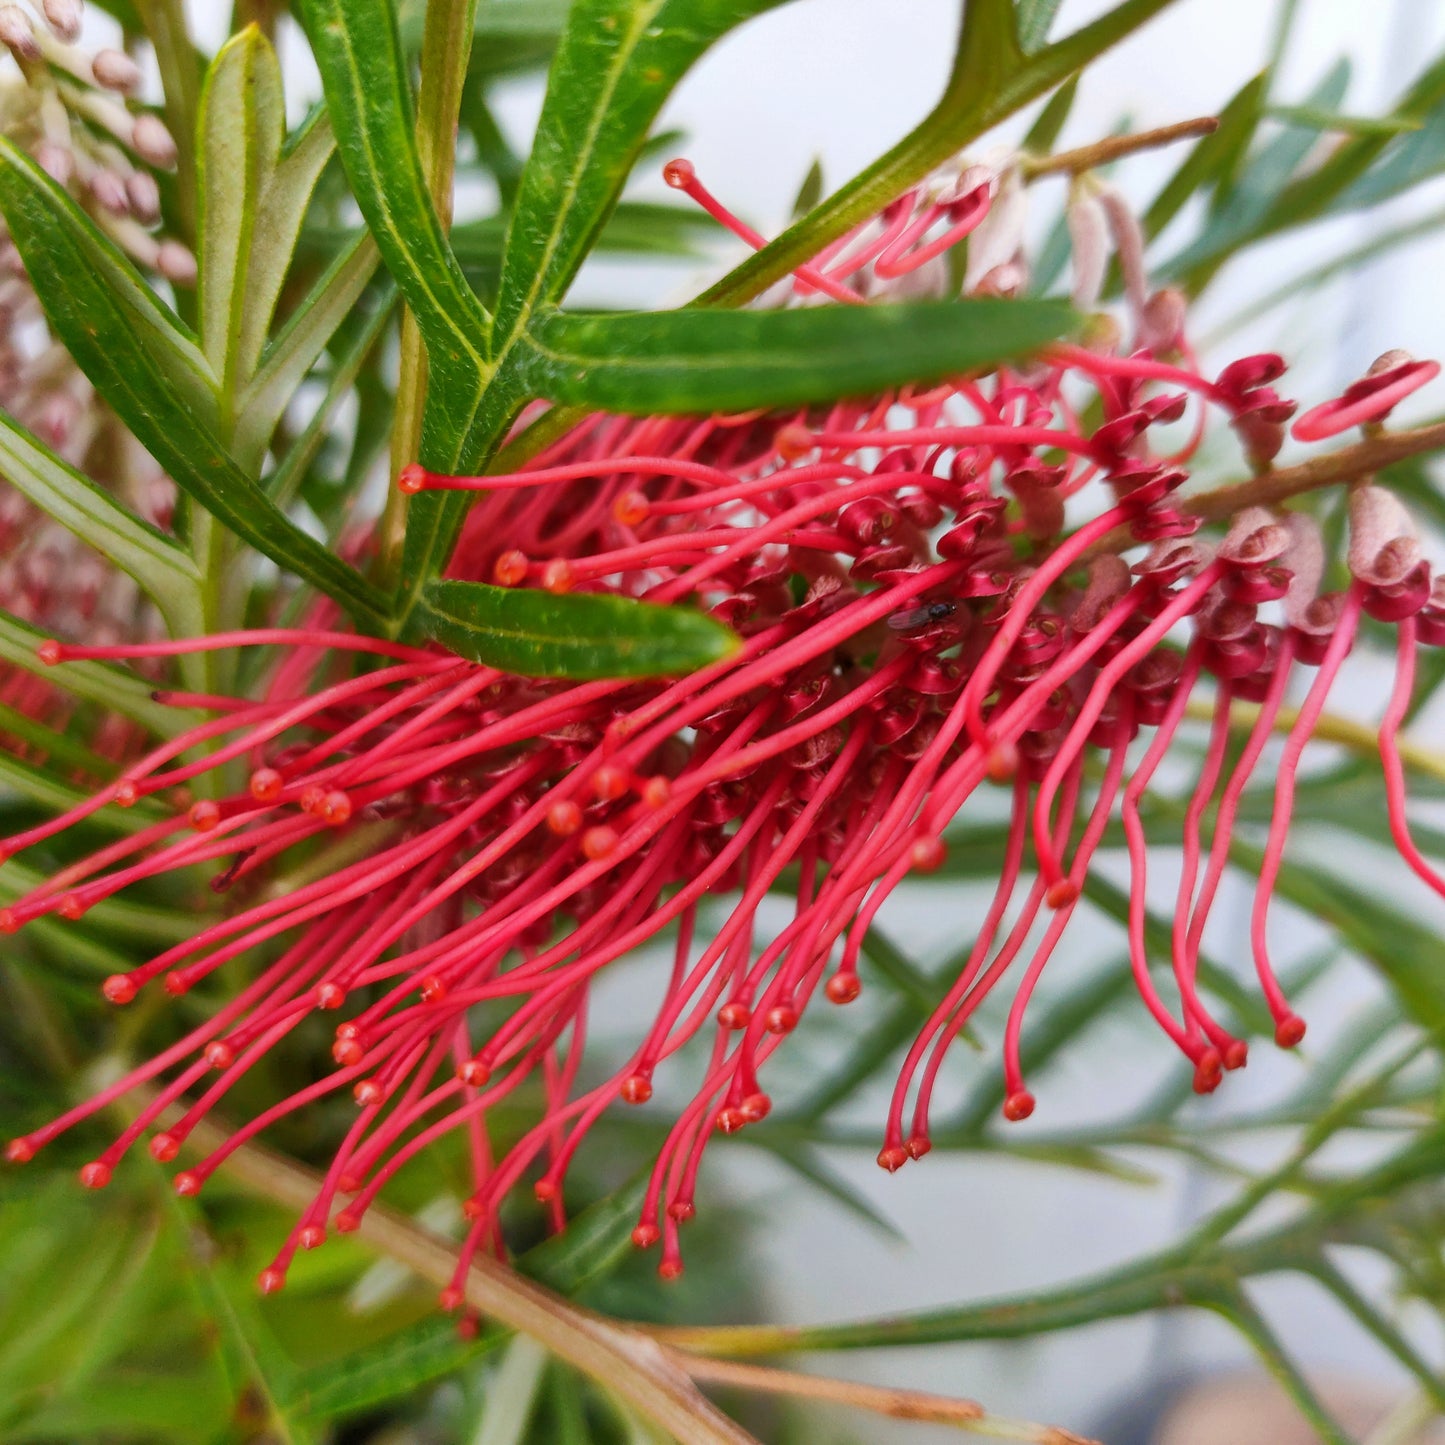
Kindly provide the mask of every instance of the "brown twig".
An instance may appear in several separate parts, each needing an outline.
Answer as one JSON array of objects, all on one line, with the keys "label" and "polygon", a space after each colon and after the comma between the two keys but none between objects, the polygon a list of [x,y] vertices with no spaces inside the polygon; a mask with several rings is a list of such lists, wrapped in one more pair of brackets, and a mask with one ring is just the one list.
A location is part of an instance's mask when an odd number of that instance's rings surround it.
[{"label": "brown twig", "polygon": [[1032,178],[1052,174],[1077,175],[1139,151],[1162,147],[1180,140],[1205,136],[1217,130],[1219,122],[1215,116],[1204,116],[1142,132],[1108,137],[1081,147],[1046,157],[1027,157],[1020,163],[1024,174]]},{"label": "brown twig", "polygon": [[[1207,521],[1222,520],[1249,506],[1274,506],[1292,497],[1323,487],[1353,481],[1409,457],[1445,448],[1445,422],[1424,427],[1379,435],[1345,448],[1291,467],[1273,469],[1242,482],[1207,491],[1182,499],[1179,510]],[[1083,554],[1081,561],[1109,552],[1117,552],[1138,544],[1126,526],[1106,534]]]},{"label": "brown twig", "polygon": [[[682,1445],[759,1445],[756,1439],[704,1397],[694,1384],[679,1355],[641,1332],[569,1303],[495,1262],[480,1256],[471,1264],[463,1288],[467,1303],[486,1317],[536,1340],[555,1356],[604,1385]],[[363,1216],[357,1235],[438,1287],[450,1282],[456,1263],[455,1246],[392,1210],[374,1204]],[[233,1150],[223,1166],[230,1177],[276,1203],[301,1211],[313,1202],[323,1180],[316,1173],[261,1146],[247,1143]],[[203,1121],[190,1138],[204,1152],[215,1148],[228,1137],[225,1128]]]}]

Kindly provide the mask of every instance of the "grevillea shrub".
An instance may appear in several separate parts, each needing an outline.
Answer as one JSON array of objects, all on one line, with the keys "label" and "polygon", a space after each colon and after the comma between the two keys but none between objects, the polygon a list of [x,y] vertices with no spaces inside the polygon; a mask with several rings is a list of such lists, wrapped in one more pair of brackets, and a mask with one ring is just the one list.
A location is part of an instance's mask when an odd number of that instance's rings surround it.
[{"label": "grevillea shrub", "polygon": [[[0,464],[6,813],[0,930],[29,961],[77,959],[116,1020],[76,1015],[104,1070],[60,1069],[59,1086],[17,1108],[6,1157],[33,1178],[51,1159],[104,1196],[82,1208],[93,1230],[164,1164],[194,1228],[225,1179],[240,1179],[292,1210],[278,1246],[274,1225],[246,1236],[267,1295],[285,1284],[297,1255],[359,1230],[439,1286],[462,1336],[421,1380],[520,1328],[683,1440],[751,1439],[687,1378],[983,1422],[971,1403],[889,1396],[782,1374],[730,1373],[712,1355],[1020,1332],[963,1305],[931,1324],[906,1320],[804,1332],[695,1330],[642,1357],[629,1329],[518,1284],[507,1270],[529,1233],[559,1237],[532,1267],[562,1286],[656,1246],[656,1274],[683,1275],[683,1225],[708,1212],[704,1157],[752,1139],[794,1151],[836,1141],[827,1112],[873,1082],[871,1149],[902,1170],[938,1148],[1052,1149],[1075,1164],[1122,1167],[1107,1151],[1134,1142],[1208,1155],[1185,1100],[1215,1094],[1254,1048],[1309,1051],[1301,918],[1330,927],[1386,981],[1385,1028],[1336,1044],[1305,1104],[1250,1118],[1304,1132],[1277,1172],[1127,1276],[1062,1288],[1036,1305],[1040,1331],[1142,1308],[1204,1306],[1228,1315],[1285,1376],[1297,1406],[1326,1438],[1346,1438],[1253,1312],[1243,1281],[1276,1267],[1310,1272],[1347,1305],[1439,1401],[1438,1378],[1409,1336],[1336,1272],[1327,1250],[1385,1207],[1390,1227],[1438,1251],[1419,1220],[1437,1164],[1441,981],[1420,943],[1443,896],[1441,833],[1431,822],[1444,767],[1417,721],[1445,671],[1440,501],[1420,460],[1445,442],[1441,428],[1400,425],[1396,407],[1429,405],[1440,365],[1392,350],[1335,396],[1273,354],[1204,343],[1192,302],[1223,259],[1352,202],[1350,188],[1420,158],[1391,139],[1443,103],[1431,70],[1401,102],[1406,121],[1347,126],[1313,103],[1294,128],[1318,125],[1347,137],[1322,157],[1301,151],[1279,198],[1225,242],[1208,226],[1171,264],[1149,244],[1196,190],[1258,187],[1270,123],[1252,81],[1219,116],[1057,151],[1077,72],[1164,3],[1121,5],[1092,27],[1045,44],[1051,6],[969,0],[949,94],[912,139],[770,243],[708,190],[694,166],[676,158],[660,168],[676,203],[617,203],[667,88],[711,39],[761,6],[576,2],[541,51],[556,52],[531,159],[513,158],[488,109],[497,41],[476,6],[431,0],[418,30],[397,27],[389,5],[313,0],[297,7],[325,104],[288,136],[277,60],[257,25],[225,44],[198,89],[176,6],[145,6],[126,50],[81,48],[77,5],[0,6],[0,32],[19,69],[4,104],[0,205],[8,225]],[[1051,1101],[1034,1080],[1099,1017],[1148,1017],[1173,1049],[1158,1106],[1142,1086],[1127,1103],[1154,1135],[1036,1134]],[[558,308],[594,243],[654,250],[720,226],[755,252],[700,300],[675,312],[587,314]],[[963,946],[929,978],[882,941],[918,880],[968,880],[967,903],[943,897]],[[1331,882],[1307,842],[1324,826],[1411,876],[1398,909],[1348,877]],[[458,116],[504,203],[491,227],[465,221],[448,237]],[[1337,1130],[1379,1126],[1398,1149],[1360,1184],[1306,1169]],[[633,978],[626,1031],[588,1036],[597,996],[635,954],[662,947],[673,960],[651,986]],[[1188,154],[1151,206],[1103,171],[1136,151],[1190,142]],[[854,1030],[832,1030],[837,1071],[818,1093],[788,1065],[822,1012],[846,1006]],[[1122,955],[1082,995],[1050,976],[1070,972],[1098,933],[1098,908],[1122,925]],[[398,1368],[378,1396],[340,1371],[330,1413],[420,1406]],[[439,1169],[450,1202],[445,1246],[395,1212]],[[1229,1232],[1279,1191],[1306,1198],[1278,1242]],[[1021,143],[981,141],[984,124],[1054,91]],[[28,982],[27,1007],[56,1038],[75,1031],[71,986],[53,1002]],[[165,82],[165,120],[136,97],[148,44]],[[1232,917],[1248,985],[1210,956]],[[1055,177],[1068,195],[1047,245],[1036,229]],[[304,1423],[319,1384],[271,1390]],[[622,1189],[618,1140],[644,1164]]]}]

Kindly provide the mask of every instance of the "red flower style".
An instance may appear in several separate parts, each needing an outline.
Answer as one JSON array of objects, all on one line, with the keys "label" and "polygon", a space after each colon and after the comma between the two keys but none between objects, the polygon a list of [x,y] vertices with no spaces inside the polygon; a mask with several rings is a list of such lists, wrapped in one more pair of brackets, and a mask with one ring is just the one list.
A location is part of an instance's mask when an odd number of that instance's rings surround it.
[{"label": "red flower style", "polygon": [[[974,379],[781,417],[591,418],[516,475],[457,479],[408,468],[403,486],[478,491],[450,575],[554,591],[595,590],[707,609],[739,631],[742,646],[729,658],[679,680],[565,682],[514,677],[443,653],[330,631],[328,610],[303,627],[130,647],[46,646],[44,658],[153,657],[264,642],[285,649],[258,699],[192,699],[217,715],[134,763],[83,807],[4,842],[8,858],[96,811],[245,766],[250,781],[65,868],[0,916],[7,931],[50,913],[73,918],[135,881],[199,863],[244,905],[104,988],[120,1004],[157,979],[177,995],[244,954],[269,959],[208,1021],[80,1106],[9,1147],[17,1162],[137,1086],[158,1084],[129,1126],[81,1175],[95,1187],[167,1110],[191,1102],[149,1145],[165,1161],[256,1062],[317,1011],[339,1010],[334,1071],[249,1120],[176,1180],[190,1194],[240,1145],[292,1111],[347,1088],[359,1107],[318,1192],[260,1283],[279,1288],[294,1252],[354,1226],[394,1174],[439,1136],[460,1128],[471,1146],[470,1223],[448,1307],[477,1248],[501,1249],[499,1204],[526,1177],[560,1226],[567,1166],[605,1109],[650,1098],[655,1074],[701,1033],[712,1041],[693,1094],[662,1145],[633,1238],[662,1245],[661,1274],[681,1272],[679,1241],[707,1143],[769,1114],[761,1071],[820,990],[836,1005],[857,999],[863,936],[898,883],[944,863],[948,828],[981,789],[1009,788],[1013,819],[996,892],[971,955],[901,1067],[879,1159],[889,1170],[928,1152],[930,1098],[949,1045],[1006,974],[1017,975],[1003,1046],[1009,1120],[1034,1111],[1019,1060],[1026,1005],[1076,911],[1083,883],[1117,804],[1131,866],[1130,959],[1143,1003],[1186,1057],[1201,1092],[1246,1061],[1246,1045],[1211,1015],[1195,984],[1201,937],[1224,870],[1236,811],[1295,677],[1313,678],[1284,746],[1252,934],[1260,982],[1284,1047],[1305,1032],[1270,968],[1267,915],[1302,755],[1365,613],[1399,628],[1398,684],[1380,731],[1393,828],[1410,866],[1445,892],[1408,835],[1397,733],[1410,696],[1416,648],[1445,638],[1445,601],[1395,499],[1371,486],[1353,494],[1349,589],[1320,596],[1324,549],[1308,517],[1247,508],[1212,547],[1174,500],[1189,450],[1154,452],[1152,430],[1181,418],[1191,396],[1226,415],[1262,459],[1293,408],[1272,392],[1279,358],[1246,358],[1212,381],[1147,349],[1126,356],[1062,345],[1041,361]],[[1186,816],[1168,1000],[1152,974],[1143,925],[1148,848],[1139,804],[1204,676],[1213,679],[1215,724]],[[622,1068],[579,1091],[590,988],[610,965],[676,924],[672,976]],[[251,893],[251,883],[333,831],[355,839],[333,868],[284,893]],[[536,1124],[496,1157],[487,1114],[534,1077],[546,1101]],[[925,255],[927,232],[897,210],[873,259]],[[1238,697],[1261,705],[1241,758],[1225,773],[1230,708]],[[757,910],[787,875],[796,907],[777,936],[759,936]],[[699,904],[728,896],[728,918],[705,944],[693,935]],[[925,214],[955,231],[973,216],[969,193]],[[1132,568],[1111,548],[1149,545]],[[1206,849],[1203,818],[1217,795],[1217,821]]]}]

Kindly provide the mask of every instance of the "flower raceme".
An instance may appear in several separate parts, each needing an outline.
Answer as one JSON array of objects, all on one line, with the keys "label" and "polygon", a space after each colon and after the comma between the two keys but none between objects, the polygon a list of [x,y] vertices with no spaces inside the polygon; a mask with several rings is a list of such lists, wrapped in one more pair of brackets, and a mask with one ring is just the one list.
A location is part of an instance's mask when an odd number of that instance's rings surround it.
[{"label": "flower raceme", "polygon": [[[407,468],[403,488],[477,491],[450,575],[559,593],[592,590],[707,609],[740,634],[736,653],[684,678],[578,682],[513,676],[442,652],[338,631],[328,604],[297,627],[119,647],[46,643],[43,660],[174,657],[202,649],[268,645],[279,657],[254,697],[164,696],[215,716],[132,762],[84,805],[4,841],[5,858],[35,848],[99,810],[212,780],[208,795],[57,873],[0,913],[6,932],[48,915],[75,918],[132,883],[200,865],[233,909],[103,989],[119,1005],[155,983],[175,995],[257,960],[203,1024],[60,1118],[9,1145],[16,1162],[144,1085],[130,1124],[81,1174],[97,1188],[141,1137],[165,1161],[271,1050],[317,1015],[335,1016],[334,1070],[238,1126],[175,1181],[191,1194],[243,1143],[297,1110],[346,1090],[358,1106],[318,1190],[260,1283],[278,1289],[295,1252],[355,1226],[391,1178],[438,1137],[459,1130],[470,1153],[469,1225],[448,1307],[477,1249],[501,1250],[500,1204],[525,1179],[560,1226],[567,1168],[604,1110],[649,1100],[658,1071],[693,1069],[694,1090],[660,1147],[633,1238],[662,1246],[660,1273],[681,1272],[679,1240],[708,1142],[767,1116],[766,1066],[819,992],[840,1006],[858,998],[864,935],[896,886],[945,863],[947,829],[982,790],[1003,790],[1012,810],[997,886],[972,952],[902,1062],[878,1160],[891,1170],[928,1152],[931,1099],[950,1044],[1006,976],[1013,993],[1002,1044],[1008,1119],[1034,1111],[1019,1058],[1026,1007],[1076,911],[1084,881],[1117,810],[1130,864],[1129,956],[1141,999],[1207,1092],[1246,1060],[1246,1044],[1211,1013],[1196,984],[1202,936],[1226,866],[1237,807],[1297,681],[1308,690],[1284,741],[1252,928],[1255,963],[1281,1046],[1305,1032],[1271,968],[1268,916],[1302,754],[1366,615],[1397,627],[1397,682],[1379,732],[1393,830],[1408,864],[1439,892],[1445,885],[1410,839],[1397,734],[1410,699],[1417,648],[1445,639],[1445,597],[1397,500],[1368,482],[1351,492],[1348,587],[1324,593],[1325,547],[1308,515],[1247,506],[1211,544],[1176,497],[1209,412],[1223,413],[1259,468],[1280,449],[1293,405],[1275,392],[1281,360],[1257,355],[1205,378],[1158,297],[1141,297],[1132,344],[1057,345],[1042,359],[977,378],[787,415],[589,419],[514,475],[466,479]],[[1167,970],[1155,971],[1144,931],[1149,849],[1140,802],[1205,680],[1212,682],[1215,722],[1183,823],[1181,875]],[[926,235],[985,223],[995,196],[983,180],[960,198],[913,200],[799,274],[800,288],[846,285],[851,246],[876,277],[931,262]],[[584,1087],[589,997],[609,966],[664,934],[672,938],[672,971],[621,1068]],[[1371,379],[1303,419],[1313,436],[1373,424],[1438,368],[1392,356]],[[488,1117],[525,1087],[542,1100],[533,1126],[495,1149]],[[1239,698],[1259,704],[1242,752],[1229,761],[1230,709]],[[785,888],[793,916],[771,937],[758,927],[762,899]],[[726,899],[724,922],[698,938],[699,909]],[[1166,430],[1194,406],[1200,414],[1183,443]]]}]

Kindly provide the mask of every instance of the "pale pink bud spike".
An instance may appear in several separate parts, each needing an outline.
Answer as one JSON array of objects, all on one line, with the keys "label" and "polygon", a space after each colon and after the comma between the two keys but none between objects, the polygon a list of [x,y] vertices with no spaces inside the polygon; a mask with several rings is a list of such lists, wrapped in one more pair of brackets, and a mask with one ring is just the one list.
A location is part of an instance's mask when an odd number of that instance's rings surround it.
[{"label": "pale pink bud spike", "polygon": [[1092,311],[1098,303],[1107,269],[1109,247],[1107,220],[1102,206],[1096,197],[1077,185],[1072,190],[1066,216],[1071,245],[1072,286],[1071,299],[1074,306],[1081,311]]},{"label": "pale pink bud spike", "polygon": [[1372,586],[1392,586],[1407,577],[1421,559],[1421,549],[1415,527],[1408,511],[1393,494],[1382,488],[1368,484],[1357,488],[1351,493],[1349,507],[1350,537],[1347,561],[1351,575]]},{"label": "pale pink bud spike", "polygon": [[125,186],[132,214],[144,224],[153,224],[160,219],[161,207],[159,189],[154,177],[147,171],[133,171],[125,179]]},{"label": "pale pink bud spike", "polygon": [[1325,563],[1324,543],[1317,522],[1306,513],[1292,512],[1285,516],[1283,523],[1290,535],[1289,545],[1279,561],[1293,575],[1283,603],[1286,620],[1291,627],[1304,627],[1307,622],[1306,613],[1317,597],[1324,573]]}]

